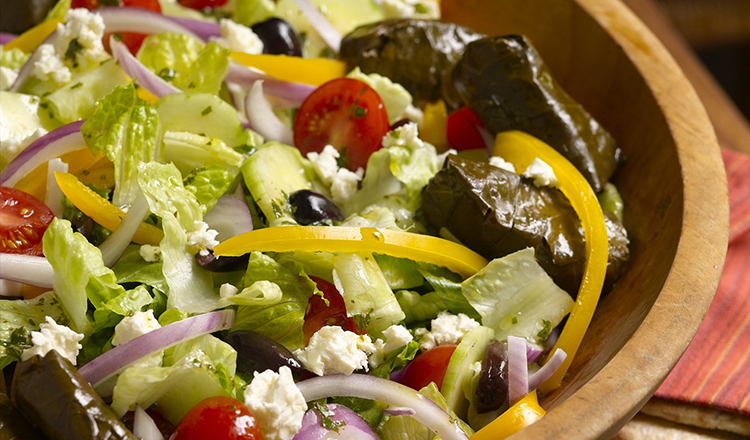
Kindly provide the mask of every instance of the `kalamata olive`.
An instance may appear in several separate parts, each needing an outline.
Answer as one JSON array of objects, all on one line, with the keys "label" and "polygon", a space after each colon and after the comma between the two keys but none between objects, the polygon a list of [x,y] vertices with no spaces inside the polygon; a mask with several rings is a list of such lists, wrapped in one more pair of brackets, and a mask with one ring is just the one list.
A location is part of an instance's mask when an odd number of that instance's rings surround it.
[{"label": "kalamata olive", "polygon": [[300,190],[290,195],[290,202],[294,208],[294,215],[297,222],[302,225],[306,225],[327,220],[334,220],[341,221],[344,217],[340,210],[334,203],[324,196],[309,190]]},{"label": "kalamata olive", "polygon": [[207,270],[213,272],[230,272],[238,270],[242,270],[246,268],[249,260],[249,254],[236,257],[227,256],[217,257],[209,250],[207,254],[203,255],[199,252],[194,256],[198,265]]},{"label": "kalamata olive", "polygon": [[506,345],[496,340],[489,344],[485,351],[485,355],[482,362],[482,367],[476,390],[477,400],[477,412],[481,414],[499,409],[506,403],[508,390],[508,362],[507,349]]},{"label": "kalamata olive", "polygon": [[296,380],[301,379],[303,370],[302,366],[295,356],[283,345],[271,339],[252,331],[239,330],[229,334],[223,339],[237,351],[237,372],[248,379],[253,377],[255,371],[261,372],[269,369],[276,371],[283,366],[288,366]]},{"label": "kalamata olive", "polygon": [[279,54],[302,57],[302,45],[300,36],[295,29],[282,19],[278,18],[271,18],[267,20],[251,26],[252,31],[261,39],[264,45],[263,54]]}]

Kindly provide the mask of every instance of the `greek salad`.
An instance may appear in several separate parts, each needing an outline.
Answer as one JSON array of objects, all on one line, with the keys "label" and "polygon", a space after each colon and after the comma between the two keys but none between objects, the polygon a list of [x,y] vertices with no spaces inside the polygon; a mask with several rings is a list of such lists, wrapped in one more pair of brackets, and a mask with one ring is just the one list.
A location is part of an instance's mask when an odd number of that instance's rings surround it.
[{"label": "greek salad", "polygon": [[21,35],[0,34],[0,366],[4,372],[0,427],[17,438],[230,439],[502,439],[545,415],[537,397],[560,387],[602,293],[616,281],[629,255],[622,200],[610,179],[622,157],[619,148],[605,129],[558,85],[531,43],[523,36],[490,37],[440,19],[440,0],[60,0],[40,23]]}]

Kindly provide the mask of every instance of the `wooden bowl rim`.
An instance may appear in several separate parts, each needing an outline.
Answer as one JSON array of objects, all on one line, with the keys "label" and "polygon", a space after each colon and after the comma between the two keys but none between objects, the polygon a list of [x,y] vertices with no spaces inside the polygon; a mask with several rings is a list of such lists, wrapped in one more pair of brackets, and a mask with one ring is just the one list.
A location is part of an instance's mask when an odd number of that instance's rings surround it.
[{"label": "wooden bowl rim", "polygon": [[[676,364],[697,331],[709,307],[718,286],[726,252],[729,224],[729,209],[725,171],[715,134],[701,101],[675,61],[661,43],[630,9],[617,0],[569,0],[575,2],[605,29],[641,74],[663,113],[676,146],[683,182],[683,206],[681,232],[673,263],[661,292],[640,326],[616,355],[598,372],[571,396],[558,404],[541,420],[511,438],[516,439],[566,438],[577,439],[611,438],[646,403]],[[679,309],[682,322],[664,319],[686,303],[687,298],[691,304],[690,310]],[[639,372],[640,384],[632,384],[632,369],[645,364],[650,368]],[[691,109],[697,117],[688,125],[682,123],[684,109]],[[617,391],[616,398],[602,390]]]}]

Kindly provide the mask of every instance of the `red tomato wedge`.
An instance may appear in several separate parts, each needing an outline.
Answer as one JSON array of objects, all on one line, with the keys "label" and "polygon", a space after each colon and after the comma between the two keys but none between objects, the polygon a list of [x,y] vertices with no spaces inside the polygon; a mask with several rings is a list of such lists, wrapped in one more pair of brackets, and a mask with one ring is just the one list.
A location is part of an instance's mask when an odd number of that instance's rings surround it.
[{"label": "red tomato wedge", "polygon": [[250,410],[241,402],[232,398],[220,396],[205,399],[192,408],[179,423],[169,438],[171,440],[203,440],[207,439],[224,440],[262,440],[263,436],[259,424]]},{"label": "red tomato wedge", "polygon": [[486,149],[485,142],[476,127],[484,127],[475,113],[469,107],[462,107],[450,114],[447,119],[447,138],[452,147],[460,151],[474,149]]},{"label": "red tomato wedge", "polygon": [[10,187],[0,187],[0,252],[42,256],[42,238],[48,226],[54,218],[52,211],[42,202],[28,193]]},{"label": "red tomato wedge", "polygon": [[416,390],[419,390],[433,381],[440,389],[451,357],[456,349],[456,345],[440,345],[420,354],[406,366],[403,374],[399,382]]},{"label": "red tomato wedge", "polygon": [[303,330],[306,345],[314,333],[324,326],[338,326],[345,330],[359,333],[358,329],[354,320],[347,315],[344,299],[333,284],[325,280],[311,276],[310,278],[316,283],[317,287],[324,295],[325,299],[319,295],[312,295],[309,299],[304,319]]},{"label": "red tomato wedge", "polygon": [[[106,1],[98,0],[73,0],[70,8],[85,8],[89,10],[94,10],[100,7],[107,6],[112,6],[131,7],[145,9],[156,12],[161,13],[161,7],[158,0],[110,0]],[[138,51],[147,35],[135,33],[123,33],[121,34],[123,44],[127,46],[130,52],[135,55]],[[109,52],[109,38],[110,34],[105,34],[103,38],[103,44]]]},{"label": "red tomato wedge", "polygon": [[227,3],[228,0],[177,0],[183,6],[194,9],[201,10],[208,8],[220,7]]},{"label": "red tomato wedge", "polygon": [[382,138],[390,129],[385,107],[379,95],[371,87],[360,81],[348,78],[338,78],[321,85],[301,105],[294,124],[294,144],[303,154],[322,151],[329,143],[341,153],[340,163],[355,172],[358,168],[365,168],[369,156],[382,146]]}]

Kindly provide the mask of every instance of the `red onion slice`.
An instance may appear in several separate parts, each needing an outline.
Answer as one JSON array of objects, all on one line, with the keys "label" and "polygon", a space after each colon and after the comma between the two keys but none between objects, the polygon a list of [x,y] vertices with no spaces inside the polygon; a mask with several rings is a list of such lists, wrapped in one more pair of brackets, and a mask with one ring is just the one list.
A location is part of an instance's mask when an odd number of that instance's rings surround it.
[{"label": "red onion slice", "polygon": [[153,419],[138,405],[136,405],[133,426],[133,434],[141,440],[162,440],[164,438]]},{"label": "red onion slice", "polygon": [[0,278],[25,284],[52,289],[53,285],[54,271],[51,265],[46,258],[28,255],[3,253],[0,253]]},{"label": "red onion slice", "polygon": [[208,224],[210,228],[218,232],[217,240],[222,241],[243,233],[248,232],[253,230],[252,215],[246,202],[234,195],[223,195],[217,202],[215,206],[204,215],[204,221]]},{"label": "red onion slice", "polygon": [[530,363],[535,363],[544,352],[544,348],[536,344],[527,343],[526,353],[527,355],[527,363],[532,364]]},{"label": "red onion slice", "polygon": [[45,197],[45,203],[51,210],[56,217],[61,218],[63,217],[63,209],[62,200],[64,196],[54,176],[55,171],[56,172],[68,173],[69,165],[58,158],[49,161],[47,168],[47,181]]},{"label": "red onion slice", "polygon": [[84,121],[78,121],[58,128],[36,140],[13,159],[0,175],[0,185],[12,187],[24,176],[39,166],[70,151],[86,147],[86,144],[80,131]]},{"label": "red onion slice", "polygon": [[511,406],[528,394],[529,390],[528,377],[528,368],[525,338],[512,336],[508,336],[508,389],[509,401]]},{"label": "red onion slice", "polygon": [[105,24],[105,32],[109,33],[126,32],[132,32],[144,34],[155,34],[169,32],[173,33],[184,34],[203,41],[198,35],[186,27],[159,13],[144,9],[136,8],[104,7],[96,10],[96,13],[100,14]]},{"label": "red onion slice", "polygon": [[315,30],[330,48],[337,54],[340,50],[342,36],[313,4],[308,0],[294,0],[295,3],[300,10],[310,23]]},{"label": "red onion slice", "polygon": [[412,408],[415,413],[413,417],[444,440],[468,440],[467,436],[445,411],[436,404],[411,388],[389,380],[364,374],[341,375],[335,374],[307,379],[296,384],[308,402],[322,398],[346,396],[357,397],[379,401],[395,407],[405,407]]},{"label": "red onion slice", "polygon": [[136,83],[157,97],[161,98],[169,94],[182,93],[182,91],[154,73],[145,66],[136,58],[132,55],[126,46],[111,36],[110,39],[110,45],[114,57],[120,64],[123,70],[132,78],[136,78]]},{"label": "red onion slice", "polygon": [[568,355],[563,350],[558,348],[555,352],[540,369],[528,377],[528,387],[530,391],[536,388],[553,374],[562,364]]},{"label": "red onion slice", "polygon": [[237,84],[246,88],[251,88],[256,81],[261,80],[265,80],[264,89],[265,93],[295,104],[298,106],[317,88],[314,86],[300,83],[288,82],[272,78],[265,74],[234,62],[230,62],[230,69],[224,81]]},{"label": "red onion slice", "polygon": [[494,139],[491,133],[484,127],[480,125],[474,124],[475,128],[480,135],[484,142],[485,143],[486,151],[488,151],[490,155],[494,147]]},{"label": "red onion slice", "polygon": [[234,310],[222,310],[191,317],[172,323],[133,339],[104,353],[79,369],[80,374],[93,385],[96,386],[134,362],[145,356],[162,351],[179,343],[202,335],[230,328],[234,321]]},{"label": "red onion slice", "polygon": [[318,409],[312,409],[306,412],[302,420],[302,427],[292,439],[293,440],[345,439],[350,440],[378,440],[380,439],[372,429],[357,413],[345,406],[336,404],[328,404],[324,406],[328,418],[334,422],[343,422],[336,432],[322,426],[322,417]]},{"label": "red onion slice", "polygon": [[254,83],[245,100],[245,109],[249,127],[264,137],[266,141],[277,141],[287,145],[294,145],[294,140],[291,128],[283,124],[274,113],[270,104],[263,94],[263,80]]},{"label": "red onion slice", "polygon": [[139,191],[133,203],[123,218],[121,223],[111,235],[99,246],[105,266],[112,267],[120,258],[131,241],[141,223],[150,212],[148,202],[143,193]]},{"label": "red onion slice", "polygon": [[386,409],[385,408],[384,413],[389,415],[392,416],[412,416],[416,413],[415,412],[414,410],[410,408],[398,407],[390,407]]},{"label": "red onion slice", "polygon": [[[33,72],[34,64],[38,57],[39,47],[37,47],[20,70],[18,75],[13,83],[9,88],[8,91],[13,92],[19,92]],[[53,31],[39,46],[50,42],[56,37],[56,31]]]},{"label": "red onion slice", "polygon": [[221,26],[217,23],[181,17],[165,16],[167,18],[184,27],[191,30],[203,40],[205,41],[209,41],[211,37],[221,37]]},{"label": "red onion slice", "polygon": [[7,280],[0,278],[0,296],[5,297],[17,297],[19,298],[23,296],[23,284],[16,282]]},{"label": "red onion slice", "polygon": [[17,37],[17,35],[9,33],[4,32],[0,32],[0,45],[4,45],[9,43],[11,41]]}]

